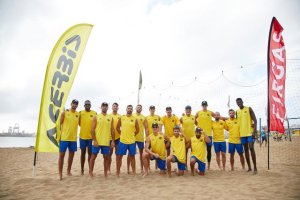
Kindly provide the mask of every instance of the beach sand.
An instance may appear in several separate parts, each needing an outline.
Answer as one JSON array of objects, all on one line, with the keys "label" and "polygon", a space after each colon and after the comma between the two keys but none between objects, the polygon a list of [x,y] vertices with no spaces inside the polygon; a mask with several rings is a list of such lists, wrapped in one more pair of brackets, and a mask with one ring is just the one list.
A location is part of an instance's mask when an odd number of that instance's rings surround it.
[{"label": "beach sand", "polygon": [[[66,176],[66,167],[67,158],[65,158],[64,173],[64,177],[62,181],[58,181],[58,168],[57,163],[58,157],[58,153],[39,153],[38,158],[36,172],[36,176],[32,178],[32,166],[34,149],[30,148],[4,148],[0,149],[0,199],[102,199],[204,199],[300,199],[300,158],[299,154],[300,144],[300,137],[291,143],[286,141],[279,143],[272,142],[271,147],[271,169],[267,171],[267,148],[255,144],[257,157],[258,174],[254,175],[253,172],[242,171],[238,156],[235,157],[235,172],[230,172],[229,154],[227,154],[227,171],[223,172],[217,170],[214,152],[212,159],[212,170],[207,172],[205,176],[203,177],[197,175],[193,177],[188,172],[182,177],[176,177],[175,174],[170,178],[166,176],[159,176],[157,171],[154,170],[154,162],[151,162],[151,174],[144,179],[140,173],[140,166],[138,160],[138,156],[136,156],[137,170],[138,174],[135,176],[126,174],[126,159],[123,157],[122,173],[120,179],[115,176],[115,156],[113,156],[112,173],[106,180],[103,175],[103,161],[102,156],[98,156],[95,167],[95,179],[88,178],[88,166],[86,164],[84,177],[80,175],[80,149],[75,155],[72,171],[73,176]],[[173,163],[172,167],[173,169],[177,166]],[[287,151],[287,153],[282,152],[282,150]]]}]

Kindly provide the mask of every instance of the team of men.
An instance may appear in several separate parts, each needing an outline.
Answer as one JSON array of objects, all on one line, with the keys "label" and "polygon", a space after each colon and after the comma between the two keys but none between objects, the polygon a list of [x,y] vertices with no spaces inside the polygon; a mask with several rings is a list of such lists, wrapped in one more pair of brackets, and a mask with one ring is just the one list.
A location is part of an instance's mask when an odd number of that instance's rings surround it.
[{"label": "team of men", "polygon": [[[172,114],[172,107],[166,107],[166,115],[161,118],[155,114],[155,106],[150,106],[149,111],[151,114],[145,117],[142,113],[142,105],[136,105],[136,114],[133,114],[133,106],[129,104],[126,108],[126,115],[122,115],[118,114],[118,103],[112,104],[112,113],[108,115],[108,103],[104,102],[101,105],[101,113],[97,114],[95,111],[91,110],[91,103],[88,99],[84,103],[84,110],[77,112],[78,100],[73,100],[71,104],[71,108],[64,111],[61,116],[61,133],[59,153],[59,177],[62,181],[62,175],[65,152],[68,148],[69,152],[67,175],[71,175],[71,170],[74,154],[77,150],[77,134],[78,124],[80,128],[81,172],[84,176],[84,170],[86,151],[88,154],[89,175],[92,179],[95,160],[100,152],[103,156],[104,177],[107,177],[111,170],[111,158],[114,151],[116,155],[116,173],[119,177],[123,156],[127,154],[127,171],[129,174],[131,165],[132,174],[136,175],[136,162],[135,160],[136,148],[139,148],[139,160],[143,176],[147,176],[150,171],[150,161],[155,160],[156,167],[160,170],[160,174],[167,174],[171,177],[171,163],[176,162],[178,168],[174,170],[176,175],[181,176],[187,171],[188,160],[187,157],[189,148],[191,151],[191,156],[189,162],[191,175],[195,175],[195,172],[200,175],[204,175],[207,161],[207,170],[210,170],[211,154],[211,148],[213,145],[216,156],[216,161],[220,170],[225,170],[226,162],[226,149],[225,130],[228,130],[228,152],[230,155],[230,160],[231,170],[234,171],[234,160],[235,150],[239,155],[241,164],[243,169],[245,168],[244,153],[248,167],[248,172],[252,170],[250,161],[249,152],[250,149],[255,174],[257,171],[254,145],[256,134],[256,117],[251,107],[244,106],[241,97],[236,100],[239,108],[236,113],[233,109],[229,109],[229,118],[220,116],[220,112],[213,112],[207,109],[208,105],[206,101],[202,101],[202,110],[198,111],[195,116],[191,114],[192,110],[191,106],[186,106],[184,115],[179,119],[176,115]],[[198,169],[194,169],[197,162]]]}]

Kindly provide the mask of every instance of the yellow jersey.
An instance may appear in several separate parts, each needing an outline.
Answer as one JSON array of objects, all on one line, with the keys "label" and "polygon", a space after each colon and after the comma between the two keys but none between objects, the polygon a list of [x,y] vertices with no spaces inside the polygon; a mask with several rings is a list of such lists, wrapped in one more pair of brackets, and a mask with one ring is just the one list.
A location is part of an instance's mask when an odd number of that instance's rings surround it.
[{"label": "yellow jersey", "polygon": [[162,133],[158,133],[156,136],[153,132],[149,137],[150,137],[151,143],[150,142],[151,150],[152,152],[158,154],[160,159],[165,160],[166,158],[166,150],[164,136]]},{"label": "yellow jersey", "polygon": [[187,140],[190,140],[194,135],[195,137],[195,117],[194,115],[190,115],[190,116],[185,115],[181,118],[182,126],[182,130],[184,135],[185,135]]},{"label": "yellow jersey", "polygon": [[164,132],[167,137],[170,138],[174,135],[173,130],[174,126],[176,125],[180,125],[180,122],[177,116],[173,114],[171,115],[173,116],[169,117],[166,115],[161,118],[161,122],[164,126]]},{"label": "yellow jersey", "polygon": [[252,126],[251,128],[252,123],[252,119],[251,119],[249,107],[245,107],[242,109],[238,109],[237,112],[237,117],[240,127],[240,137],[247,137],[252,135]]},{"label": "yellow jersey", "polygon": [[80,138],[83,139],[92,139],[91,133],[92,123],[94,116],[98,115],[97,114],[95,111],[91,110],[88,112],[85,110],[83,110],[79,112],[80,119],[79,117],[80,123]]},{"label": "yellow jersey", "polygon": [[178,161],[184,164],[186,163],[186,149],[185,138],[182,136],[177,136],[179,137],[172,136],[171,139],[171,146],[173,150],[173,154],[177,157]]},{"label": "yellow jersey", "polygon": [[194,156],[199,160],[204,163],[206,162],[207,153],[206,144],[204,137],[204,135],[202,134],[199,139],[195,136],[194,135],[191,139],[191,156]]},{"label": "yellow jersey", "polygon": [[226,125],[226,129],[229,133],[228,138],[229,143],[235,144],[239,144],[241,143],[240,138],[240,129],[238,121],[236,118],[232,119],[230,118],[225,121]]},{"label": "yellow jersey", "polygon": [[146,119],[145,116],[141,115],[143,114],[137,114],[137,113],[133,115],[138,121],[139,127],[139,133],[136,135],[135,136],[137,142],[143,142],[145,141],[144,136],[144,124]]},{"label": "yellow jersey", "polygon": [[213,121],[212,124],[213,136],[214,142],[225,142],[225,136],[224,129],[226,129],[226,125],[224,121],[222,120],[218,120],[220,121]]},{"label": "yellow jersey", "polygon": [[135,130],[136,132],[135,126],[136,118],[132,116],[128,117],[127,115],[122,115],[120,121],[121,119],[121,129],[120,142],[121,142],[125,144],[130,144],[135,143]]},{"label": "yellow jersey", "polygon": [[72,141],[77,142],[77,136],[79,121],[79,114],[77,111],[73,112],[69,110],[66,110],[64,116],[64,120],[62,126],[61,137],[61,141]]},{"label": "yellow jersey", "polygon": [[98,145],[103,146],[110,146],[111,134],[111,128],[112,124],[111,124],[113,120],[112,116],[108,114],[104,115],[102,113],[97,115],[97,123],[95,133],[96,138]]},{"label": "yellow jersey", "polygon": [[117,128],[116,130],[117,124],[118,122],[121,117],[121,115],[119,114],[114,114],[112,113],[111,115],[113,119],[114,123],[113,124],[114,128],[115,140],[119,139],[120,138],[120,134],[117,130]]},{"label": "yellow jersey", "polygon": [[147,125],[148,132],[148,136],[149,135],[153,133],[152,127],[152,124],[155,122],[159,124],[161,124],[160,120],[160,116],[156,115],[150,115],[146,117],[148,127]]},{"label": "yellow jersey", "polygon": [[207,110],[205,111],[203,110],[197,112],[197,127],[199,127],[203,129],[205,133],[209,136],[212,136],[212,113],[214,112]]}]

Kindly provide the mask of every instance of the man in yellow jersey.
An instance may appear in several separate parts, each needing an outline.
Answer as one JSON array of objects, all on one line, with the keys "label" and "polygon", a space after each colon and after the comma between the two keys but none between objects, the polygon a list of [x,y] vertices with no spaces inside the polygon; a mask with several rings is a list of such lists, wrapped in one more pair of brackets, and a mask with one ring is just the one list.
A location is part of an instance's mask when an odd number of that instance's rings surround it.
[{"label": "man in yellow jersey", "polygon": [[[248,167],[248,171],[252,171],[250,162],[249,153],[249,147],[250,149],[251,155],[254,167],[254,174],[258,173],[257,172],[256,161],[256,156],[254,148],[254,144],[257,130],[257,120],[254,112],[251,107],[247,107],[243,105],[243,101],[241,98],[237,98],[236,101],[237,104],[240,109],[237,110],[237,117],[240,127],[240,132],[241,142],[244,148],[246,160]],[[251,126],[253,121],[254,125],[253,129]]]},{"label": "man in yellow jersey", "polygon": [[77,134],[79,122],[79,114],[76,110],[78,106],[78,100],[74,99],[71,103],[71,109],[67,109],[66,111],[62,112],[60,121],[61,127],[61,135],[59,149],[59,177],[61,181],[62,179],[62,174],[64,161],[65,153],[68,147],[69,152],[68,163],[67,171],[67,175],[71,176],[71,168],[75,152],[77,151]]},{"label": "man in yellow jersey", "polygon": [[[185,136],[188,142],[194,135],[195,137],[195,116],[191,114],[192,109],[190,105],[187,105],[185,108],[185,114],[181,117],[180,122],[182,125],[182,131]],[[186,156],[188,153],[188,149],[191,147],[187,146],[186,152]]]},{"label": "man in yellow jersey", "polygon": [[[94,117],[93,120],[91,132],[93,140],[92,149],[92,154],[90,162],[90,169],[89,174],[91,178],[95,175],[93,175],[94,164],[98,154],[100,150],[104,160],[103,164],[104,168],[104,176],[107,177],[109,164],[110,150],[111,147],[114,147],[115,142],[114,144],[115,139],[114,134],[113,120],[112,116],[107,114],[108,106],[109,105],[105,102],[104,101],[101,105],[101,113]],[[112,137],[112,142],[111,140]]]},{"label": "man in yellow jersey", "polygon": [[92,138],[91,134],[92,122],[95,115],[96,117],[97,113],[95,111],[91,110],[91,102],[88,100],[87,99],[84,103],[84,107],[85,109],[79,112],[79,117],[80,135],[80,139],[81,159],[81,174],[84,175],[84,169],[85,161],[86,149],[88,153],[88,163],[90,162],[92,145]]},{"label": "man in yellow jersey", "polygon": [[119,107],[118,102],[117,104],[116,102],[112,104],[112,111],[111,115],[113,119],[114,125],[115,142],[115,147],[110,149],[109,165],[109,169],[108,170],[110,174],[110,170],[112,159],[112,155],[114,151],[114,148],[116,153],[117,149],[117,148],[120,141],[120,135],[116,128],[118,122],[121,117],[120,113],[119,115],[118,112]]},{"label": "man in yellow jersey", "polygon": [[[221,113],[217,112],[215,114],[215,121],[212,122],[213,137],[214,143],[214,148],[216,155],[216,159],[219,169],[225,171],[226,157],[226,145],[224,129],[226,128],[226,125],[224,121],[222,120],[220,120],[220,114]],[[220,158],[220,154],[222,158],[222,167],[221,169]]]},{"label": "man in yellow jersey", "polygon": [[136,173],[135,162],[136,146],[135,141],[135,137],[139,132],[139,126],[138,122],[136,118],[132,116],[133,109],[133,105],[128,105],[126,109],[127,114],[122,116],[119,120],[117,124],[117,130],[119,131],[120,135],[120,140],[116,154],[117,156],[116,162],[117,172],[117,174],[118,178],[120,174],[120,170],[122,163],[122,159],[123,155],[126,155],[127,150],[129,151],[130,161],[132,169],[134,176]]},{"label": "man in yellow jersey", "polygon": [[210,170],[211,155],[212,139],[212,117],[215,117],[215,113],[207,109],[208,105],[207,101],[202,101],[202,110],[198,111],[195,116],[195,122],[197,126],[198,127],[202,128],[206,134],[210,137],[211,141],[211,143],[207,144],[207,157],[208,165],[207,170]]},{"label": "man in yellow jersey", "polygon": [[241,164],[243,169],[245,168],[245,164],[243,152],[243,147],[241,143],[240,136],[240,129],[238,121],[235,117],[235,112],[233,109],[229,109],[229,116],[230,118],[225,121],[226,125],[226,130],[227,130],[229,134],[228,139],[228,152],[230,153],[230,157],[231,171],[234,171],[234,160],[235,150],[238,152],[240,159]]},{"label": "man in yellow jersey", "polygon": [[153,123],[155,123],[155,122],[159,124],[159,126],[161,126],[160,122],[161,120],[160,116],[156,115],[155,114],[155,106],[151,105],[149,108],[150,116],[149,114],[146,118],[147,123],[147,127],[148,131],[147,132],[145,132],[149,134],[145,136],[148,136],[153,133],[152,128],[151,128]]},{"label": "man in yellow jersey", "polygon": [[[161,118],[161,122],[164,128],[164,134],[169,138],[170,138],[174,135],[173,130],[173,129],[176,125],[180,125],[180,122],[177,116],[173,114],[172,113],[172,108],[170,107],[166,107],[166,115]],[[167,156],[171,155],[170,154],[170,148],[167,148]]]},{"label": "man in yellow jersey", "polygon": [[[141,172],[143,172],[143,156],[142,158],[144,147],[144,136],[146,131],[146,135],[148,135],[147,132],[148,131],[147,126],[147,122],[145,116],[144,116],[141,114],[142,110],[142,104],[141,106],[140,104],[136,106],[136,113],[132,115],[138,120],[139,128],[139,133],[135,136],[136,142],[136,144],[139,150],[140,156],[140,160]],[[127,171],[129,174],[130,159],[128,154],[127,159]]]},{"label": "man in yellow jersey", "polygon": [[[158,123],[154,122],[152,125],[153,133],[147,137],[146,142],[145,151],[143,154],[143,160],[145,172],[143,177],[147,176],[149,173],[149,166],[150,160],[155,160],[157,161],[157,165],[160,170],[160,174],[165,174],[166,168],[166,146],[170,146],[170,142],[169,138],[159,131],[159,127]],[[168,141],[165,145],[165,140]]]},{"label": "man in yellow jersey", "polygon": [[190,146],[191,148],[191,154],[190,163],[191,171],[191,175],[194,176],[194,170],[196,162],[198,165],[198,171],[197,169],[198,174],[203,176],[205,172],[206,166],[206,156],[207,150],[206,145],[211,142],[211,140],[201,128],[197,127],[195,131],[195,136],[191,137],[190,141],[189,141],[187,146]]},{"label": "man in yellow jersey", "polygon": [[176,173],[179,177],[180,176],[184,175],[184,172],[186,168],[186,144],[187,142],[184,135],[180,133],[180,126],[176,126],[173,128],[174,132],[174,137],[173,135],[170,139],[171,145],[173,152],[173,154],[169,155],[167,158],[167,172],[170,178],[171,176],[171,162],[177,162],[178,167],[178,171],[176,171]]}]

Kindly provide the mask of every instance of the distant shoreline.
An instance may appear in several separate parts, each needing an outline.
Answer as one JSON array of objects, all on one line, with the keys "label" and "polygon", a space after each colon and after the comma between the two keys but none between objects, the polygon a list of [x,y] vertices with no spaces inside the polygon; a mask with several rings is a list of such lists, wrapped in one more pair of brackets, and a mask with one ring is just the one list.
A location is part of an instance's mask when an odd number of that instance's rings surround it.
[{"label": "distant shoreline", "polygon": [[37,137],[34,135],[0,135],[0,137]]}]

